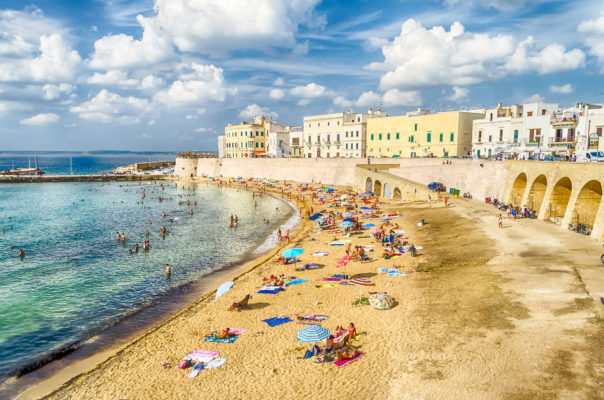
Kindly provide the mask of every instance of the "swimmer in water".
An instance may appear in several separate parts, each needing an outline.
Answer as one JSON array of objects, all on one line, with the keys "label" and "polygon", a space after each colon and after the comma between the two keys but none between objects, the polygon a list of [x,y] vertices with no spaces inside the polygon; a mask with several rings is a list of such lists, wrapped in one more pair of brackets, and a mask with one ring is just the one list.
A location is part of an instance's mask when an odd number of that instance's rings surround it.
[{"label": "swimmer in water", "polygon": [[192,209],[191,209],[189,213],[191,215],[195,214],[194,213]]},{"label": "swimmer in water", "polygon": [[165,274],[169,277],[171,274],[171,266],[168,264],[166,264]]},{"label": "swimmer in water", "polygon": [[138,243],[135,245],[134,252],[138,253],[139,251],[139,245]]},{"label": "swimmer in water", "polygon": [[149,237],[150,233],[149,229],[147,229],[146,232],[146,236]]},{"label": "swimmer in water", "polygon": [[18,255],[20,258],[24,258],[25,256],[25,252],[21,249],[20,248]]},{"label": "swimmer in water", "polygon": [[121,242],[121,235],[118,231],[116,234],[116,237],[119,242],[120,240]]}]

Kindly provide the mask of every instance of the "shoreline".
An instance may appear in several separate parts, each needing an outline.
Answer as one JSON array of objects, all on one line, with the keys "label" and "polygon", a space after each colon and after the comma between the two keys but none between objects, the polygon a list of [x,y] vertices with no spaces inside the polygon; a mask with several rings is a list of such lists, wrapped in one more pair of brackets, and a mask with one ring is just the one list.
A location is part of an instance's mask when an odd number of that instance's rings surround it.
[{"label": "shoreline", "polygon": [[[235,281],[245,274],[273,257],[288,244],[278,243],[265,251],[257,252],[270,238],[275,233],[270,233],[254,247],[242,254],[239,261],[231,262],[209,273],[196,282],[185,284],[175,289],[177,298],[176,305],[172,306],[167,299],[161,299],[125,317],[117,323],[99,332],[88,339],[73,343],[49,355],[48,359],[24,374],[9,377],[1,384],[12,399],[44,398],[51,395],[80,376],[94,370],[113,357],[192,308],[212,299],[219,285],[228,280]],[[304,222],[299,216],[299,209],[294,202],[277,192],[263,192],[284,202],[291,208],[292,214],[282,223],[287,225],[293,222],[291,233],[292,241],[304,229]],[[127,180],[155,180],[174,181],[178,183],[192,183],[196,185],[214,182],[185,179],[177,179],[153,177],[146,179],[123,179]],[[29,379],[33,382],[25,382],[25,389],[19,385],[19,380]],[[99,341],[109,341],[96,348],[94,343]],[[229,185],[225,185],[232,189],[245,189]],[[252,188],[245,188],[246,191],[259,191]],[[150,315],[151,321],[144,320]],[[62,365],[52,365],[57,363]]]}]

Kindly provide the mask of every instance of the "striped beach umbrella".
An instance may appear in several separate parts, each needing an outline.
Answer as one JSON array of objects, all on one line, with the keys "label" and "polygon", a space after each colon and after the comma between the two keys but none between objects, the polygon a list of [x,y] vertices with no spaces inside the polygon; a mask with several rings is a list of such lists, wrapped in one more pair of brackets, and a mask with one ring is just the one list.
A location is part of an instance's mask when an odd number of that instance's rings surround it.
[{"label": "striped beach umbrella", "polygon": [[375,283],[372,282],[364,278],[360,277],[356,278],[354,278],[349,281],[351,283],[360,286],[375,286]]},{"label": "striped beach umbrella", "polygon": [[392,308],[394,301],[392,297],[385,293],[376,293],[369,296],[369,304],[375,308],[382,310],[386,310]]},{"label": "striped beach umbrella", "polygon": [[341,223],[340,223],[339,227],[342,228],[352,228],[354,225],[354,223],[350,221],[345,221]]},{"label": "striped beach umbrella", "polygon": [[378,234],[383,232],[383,229],[380,227],[374,226],[370,228],[368,232],[371,234]]},{"label": "striped beach umbrella", "polygon": [[319,341],[325,339],[329,337],[330,331],[318,325],[308,325],[298,332],[297,337],[298,341],[303,342],[314,342]]}]

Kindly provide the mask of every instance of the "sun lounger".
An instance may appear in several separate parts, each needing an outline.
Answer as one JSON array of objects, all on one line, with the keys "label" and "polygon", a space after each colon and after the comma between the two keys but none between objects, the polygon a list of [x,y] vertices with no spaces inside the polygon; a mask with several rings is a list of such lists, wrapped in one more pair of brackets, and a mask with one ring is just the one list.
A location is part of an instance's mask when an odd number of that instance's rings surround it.
[{"label": "sun lounger", "polygon": [[263,320],[262,321],[266,323],[271,327],[273,327],[289,322],[293,321],[292,320],[288,318],[283,318],[273,317],[275,318],[271,318]]}]

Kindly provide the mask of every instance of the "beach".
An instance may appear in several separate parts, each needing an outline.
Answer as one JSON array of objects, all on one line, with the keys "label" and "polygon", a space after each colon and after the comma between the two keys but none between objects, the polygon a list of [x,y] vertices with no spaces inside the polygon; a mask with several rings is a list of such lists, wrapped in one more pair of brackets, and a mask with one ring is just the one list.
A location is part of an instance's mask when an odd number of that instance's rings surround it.
[{"label": "beach", "polygon": [[[235,277],[233,288],[217,300],[213,291],[204,295],[197,302],[119,349],[86,373],[81,374],[48,397],[59,399],[167,399],[187,397],[272,398],[446,399],[535,398],[598,398],[604,390],[601,379],[604,366],[602,311],[594,299],[604,288],[604,282],[594,273],[598,264],[588,256],[599,252],[599,244],[559,230],[552,225],[532,220],[504,220],[504,229],[497,228],[497,210],[487,205],[455,198],[446,209],[442,201],[403,204],[393,200],[379,203],[380,211],[396,215],[391,219],[420,250],[415,258],[408,253],[387,260],[381,257],[383,246],[364,232],[349,238],[319,230],[307,219],[290,244],[276,249],[246,267],[244,272]],[[296,333],[306,326],[297,317],[309,314],[329,316],[321,325],[329,329],[354,323],[359,334],[352,344],[363,357],[343,367],[302,358],[312,344],[296,342]],[[226,362],[218,369],[202,370],[196,378],[186,377],[192,371],[175,368],[193,349],[218,350]],[[354,245],[366,245],[370,259],[363,262],[352,261],[338,269],[335,263],[346,254],[343,246],[330,246],[333,235]],[[284,274],[306,280],[275,295],[256,293],[270,274]],[[370,291],[386,292],[396,300],[391,310],[378,310],[368,305],[351,305],[362,293],[367,296]],[[234,343],[203,342],[206,333],[227,327],[245,330]],[[376,283],[374,287],[334,284],[323,279],[336,274],[360,275]],[[274,261],[282,250],[294,247],[305,249],[298,264],[288,265]],[[251,293],[248,309],[227,312],[228,307]],[[288,316],[292,321],[270,328],[262,319]],[[377,269],[395,267],[407,276],[388,276]],[[295,266],[317,262],[322,268],[296,272]],[[532,246],[533,237],[540,237],[539,248]],[[28,397],[42,396],[33,389]],[[327,256],[311,255],[326,250]],[[316,212],[323,207],[313,204]],[[416,225],[422,218],[426,225]]]}]

